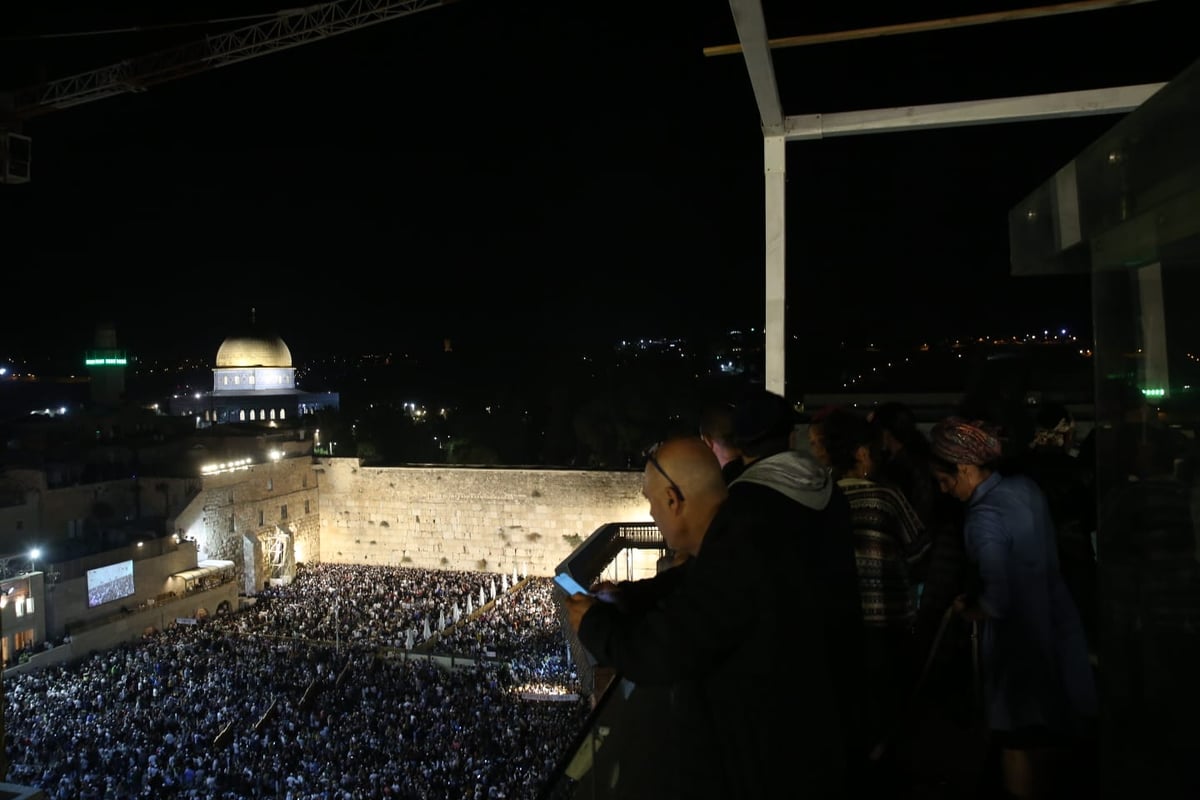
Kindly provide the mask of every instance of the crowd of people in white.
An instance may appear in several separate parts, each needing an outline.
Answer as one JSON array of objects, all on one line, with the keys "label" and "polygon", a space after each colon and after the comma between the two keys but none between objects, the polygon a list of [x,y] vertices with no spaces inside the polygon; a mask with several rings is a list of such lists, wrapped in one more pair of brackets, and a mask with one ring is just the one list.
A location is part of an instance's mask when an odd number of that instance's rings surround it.
[{"label": "crowd of people in white", "polygon": [[[341,800],[376,798],[536,798],[587,714],[552,598],[551,579],[405,567],[317,564],[301,566],[291,584],[264,589],[245,609],[170,628],[80,661],[5,678],[8,781],[41,787],[51,800],[104,800],[126,798]],[[432,657],[454,654],[453,669]],[[565,703],[528,699],[557,695]]]}]

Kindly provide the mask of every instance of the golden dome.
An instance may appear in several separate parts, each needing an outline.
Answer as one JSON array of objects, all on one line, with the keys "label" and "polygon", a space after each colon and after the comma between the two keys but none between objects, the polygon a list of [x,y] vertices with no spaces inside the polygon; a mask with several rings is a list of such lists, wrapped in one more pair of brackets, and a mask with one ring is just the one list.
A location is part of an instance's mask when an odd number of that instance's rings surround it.
[{"label": "golden dome", "polygon": [[280,337],[270,334],[231,335],[221,344],[216,357],[216,368],[263,367],[292,367],[292,357],[289,349]]}]

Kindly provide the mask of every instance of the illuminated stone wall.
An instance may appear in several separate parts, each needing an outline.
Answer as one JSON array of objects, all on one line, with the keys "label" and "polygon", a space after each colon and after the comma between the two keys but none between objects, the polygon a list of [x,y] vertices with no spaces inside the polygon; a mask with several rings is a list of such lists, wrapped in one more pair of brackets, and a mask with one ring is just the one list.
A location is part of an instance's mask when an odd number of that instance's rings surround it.
[{"label": "illuminated stone wall", "polygon": [[[180,517],[177,528],[197,541],[200,559],[228,559],[238,564],[248,594],[261,589],[266,576],[265,544],[281,527],[293,536],[296,562],[315,561],[384,565],[404,565],[428,568],[547,575],[596,529],[607,523],[649,521],[648,506],[641,494],[641,470],[621,471],[447,467],[361,467],[358,459],[297,457],[204,478],[204,488]],[[626,552],[606,575],[616,579],[652,575],[659,550]],[[286,520],[280,515],[282,505],[289,507]]]},{"label": "illuminated stone wall", "polygon": [[[641,494],[642,471],[598,471],[545,469],[442,467],[363,468],[356,459],[323,459],[317,468],[320,487],[320,561],[413,566],[436,569],[451,569],[546,575],[598,527],[611,522],[649,521],[648,506]],[[631,562],[620,566],[634,575],[644,574],[659,552],[630,553]]]},{"label": "illuminated stone wall", "polygon": [[[245,588],[248,593],[262,588],[267,570],[263,560],[268,541],[278,533],[285,532],[291,536],[297,561],[316,558],[320,551],[318,480],[311,457],[301,456],[257,465],[229,472],[205,476],[203,489],[178,519],[177,526],[185,536],[196,539],[200,559],[218,559],[234,561],[245,576]],[[247,538],[252,542],[253,559],[248,563],[245,554],[244,543]]]}]

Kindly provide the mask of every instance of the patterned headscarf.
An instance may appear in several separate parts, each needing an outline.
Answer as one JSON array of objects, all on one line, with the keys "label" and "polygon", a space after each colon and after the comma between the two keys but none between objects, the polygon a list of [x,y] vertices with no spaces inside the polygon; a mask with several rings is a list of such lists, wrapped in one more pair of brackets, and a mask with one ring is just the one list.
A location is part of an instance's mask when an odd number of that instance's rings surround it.
[{"label": "patterned headscarf", "polygon": [[1002,446],[998,437],[981,421],[970,421],[957,417],[948,417],[935,424],[930,435],[932,450],[935,456],[950,463],[983,466],[997,461],[1002,456]]}]

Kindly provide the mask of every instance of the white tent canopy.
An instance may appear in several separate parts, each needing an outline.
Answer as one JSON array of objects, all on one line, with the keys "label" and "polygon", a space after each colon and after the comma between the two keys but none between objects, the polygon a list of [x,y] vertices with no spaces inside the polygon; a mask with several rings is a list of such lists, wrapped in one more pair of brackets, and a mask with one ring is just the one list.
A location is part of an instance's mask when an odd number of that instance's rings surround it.
[{"label": "white tent canopy", "polygon": [[170,577],[182,579],[188,584],[206,576],[222,574],[236,566],[232,560],[204,560],[199,562],[195,568],[175,573]]}]

